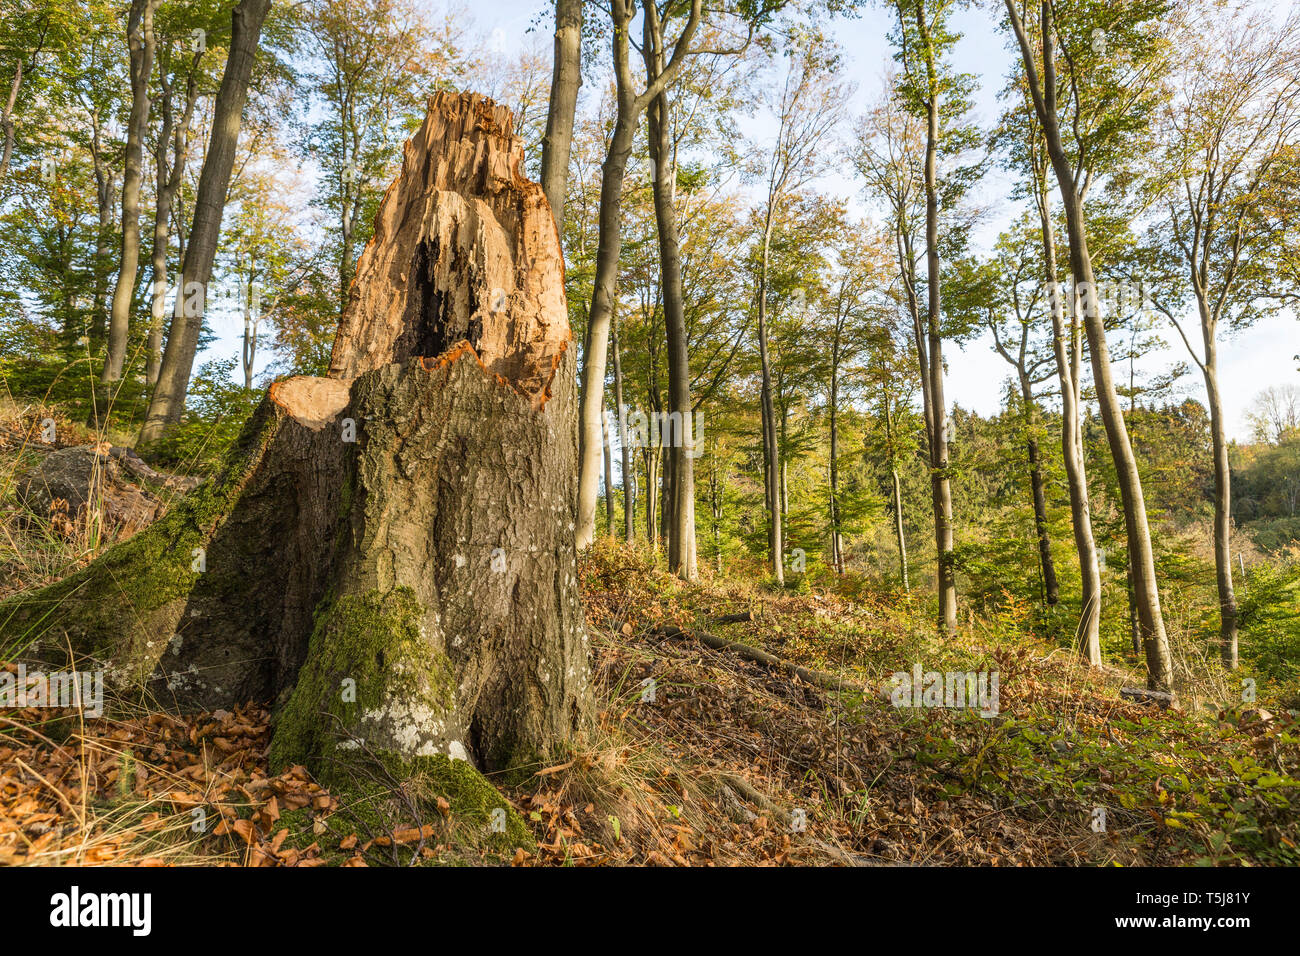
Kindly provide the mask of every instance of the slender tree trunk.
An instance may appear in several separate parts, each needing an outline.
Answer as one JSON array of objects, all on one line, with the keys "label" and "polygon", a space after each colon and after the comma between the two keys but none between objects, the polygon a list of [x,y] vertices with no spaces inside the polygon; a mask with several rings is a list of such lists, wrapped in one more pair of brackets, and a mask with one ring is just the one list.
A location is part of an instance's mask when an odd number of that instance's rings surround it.
[{"label": "slender tree trunk", "polygon": [[581,40],[583,13],[583,0],[555,0],[555,20],[553,70],[546,129],[542,143],[541,183],[551,207],[557,228],[562,234],[567,177],[578,94],[581,83]]},{"label": "slender tree trunk", "polygon": [[605,361],[611,316],[614,308],[614,292],[621,246],[621,197],[627,162],[630,155],[636,119],[628,116],[628,108],[620,105],[620,112],[602,170],[602,182],[599,212],[599,233],[592,305],[588,315],[583,357],[580,435],[579,514],[576,537],[580,550],[590,545],[594,535],[595,503],[599,480],[601,432],[599,422],[601,399],[604,391]]},{"label": "slender tree trunk", "polygon": [[1141,479],[1114,383],[1086,230],[1082,204],[1075,181],[1072,163],[1064,148],[1056,117],[1056,79],[1052,36],[1053,22],[1050,3],[1045,1],[1041,7],[1044,65],[1043,83],[1039,84],[1032,50],[1012,1],[1007,0],[1053,167],[1065,209],[1069,238],[1071,269],[1075,285],[1083,297],[1084,330],[1088,340],[1094,382],[1121,493],[1134,586],[1148,669],[1148,684],[1153,690],[1172,691],[1172,664],[1163,621]]},{"label": "slender tree trunk", "polygon": [[621,470],[623,489],[623,507],[625,543],[632,546],[635,542],[635,514],[636,484],[628,438],[627,423],[627,411],[624,401],[622,368],[617,313],[611,316],[612,351],[615,397],[618,419],[618,435],[620,444]]},{"label": "slender tree trunk", "polygon": [[3,145],[0,149],[0,188],[2,188],[7,178],[10,167],[15,134],[15,124],[13,118],[18,94],[23,82],[23,60],[19,56],[16,61],[15,70],[0,118],[0,131],[3,131]]},{"label": "slender tree trunk", "polygon": [[159,373],[139,442],[142,446],[153,442],[178,421],[183,410],[202,325],[206,299],[240,131],[242,115],[262,27],[272,0],[241,0],[232,13],[232,35],[226,66],[216,100],[210,142],[199,181],[194,216],[177,288],[177,297],[188,300],[187,289],[194,283],[200,293],[198,308],[175,308]]},{"label": "slender tree trunk", "polygon": [[657,510],[658,492],[658,468],[660,456],[660,451],[652,446],[643,453],[646,479],[642,496],[644,500],[645,512],[645,529],[647,542],[653,548],[657,548],[658,538],[658,514]]},{"label": "slender tree trunk", "polygon": [[927,106],[927,137],[924,170],[926,205],[927,319],[930,393],[932,410],[932,432],[929,443],[931,483],[938,567],[939,628],[942,635],[952,637],[956,635],[957,620],[952,499],[950,486],[946,404],[944,392],[941,323],[941,272],[938,243],[937,153],[939,137],[939,108],[933,49],[922,3],[917,5],[917,18],[925,53],[928,85]]},{"label": "slender tree trunk", "polygon": [[710,469],[709,491],[710,495],[710,507],[712,522],[712,535],[715,554],[715,568],[717,573],[722,574],[723,566],[720,536],[720,527],[722,515],[722,505],[723,497],[718,465],[715,456]]},{"label": "slender tree trunk", "polygon": [[1215,486],[1214,541],[1216,576],[1221,618],[1220,639],[1222,660],[1230,670],[1238,667],[1238,609],[1234,590],[1231,549],[1231,479],[1226,432],[1217,372],[1217,350],[1213,321],[1203,320],[1205,355],[1203,370],[1209,408],[1213,450]]},{"label": "slender tree trunk", "polygon": [[784,545],[779,494],[780,469],[776,419],[772,390],[772,373],[768,342],[767,315],[767,288],[773,211],[769,204],[762,246],[757,298],[757,332],[760,356],[761,388],[761,421],[763,442],[765,501],[768,518],[768,539],[770,564],[777,586],[784,586]]},{"label": "slender tree trunk", "polygon": [[628,28],[635,12],[633,0],[612,0],[612,49],[616,88],[617,109],[614,127],[603,168],[598,220],[599,230],[592,302],[589,310],[583,356],[581,388],[579,498],[575,537],[579,551],[589,546],[594,538],[596,502],[601,464],[601,428],[599,418],[603,400],[607,348],[621,246],[621,198],[627,163],[641,112],[674,80],[700,21],[702,0],[692,0],[689,17],[662,72],[638,95],[634,93],[628,50]]},{"label": "slender tree trunk", "polygon": [[[653,193],[660,255],[668,366],[668,408],[670,421],[676,421],[670,455],[673,468],[671,521],[668,528],[668,555],[670,570],[690,582],[697,577],[694,506],[694,464],[696,439],[693,433],[694,418],[690,390],[690,368],[682,285],[679,240],[674,205],[676,166],[669,135],[669,102],[667,93],[661,93],[647,110],[649,150],[653,168]],[[646,53],[648,81],[663,71],[661,48],[656,55]]]},{"label": "slender tree trunk", "polygon": [[95,246],[92,312],[87,333],[89,354],[97,355],[106,337],[108,318],[108,267],[114,219],[113,212],[113,201],[115,193],[115,175],[104,161],[101,150],[102,121],[97,109],[91,114],[92,140],[92,160],[96,182],[98,223]]},{"label": "slender tree trunk", "polygon": [[111,384],[122,377],[128,342],[131,309],[138,271],[140,247],[139,204],[142,179],[144,137],[151,107],[149,87],[155,53],[154,12],[159,0],[133,0],[127,24],[132,102],[126,130],[125,163],[122,192],[122,229],[120,266],[115,286],[109,323],[107,355],[100,381]]},{"label": "slender tree trunk", "polygon": [[1037,439],[1034,433],[1038,423],[1037,405],[1032,394],[1032,387],[1027,376],[1022,372],[1020,376],[1021,394],[1025,409],[1024,422],[1027,435],[1026,441],[1030,472],[1031,489],[1041,570],[1043,578],[1045,602],[1049,606],[1055,606],[1059,601],[1059,585],[1052,555],[1047,519],[1047,510],[1041,458]]},{"label": "slender tree trunk", "polygon": [[888,396],[885,395],[884,416],[886,432],[887,455],[889,456],[894,516],[894,527],[902,580],[905,592],[910,592],[909,570],[904,528],[903,500],[900,477],[897,466],[897,453],[895,448],[893,427]]},{"label": "slender tree trunk", "polygon": [[830,504],[832,559],[837,573],[842,574],[846,571],[842,547],[839,504],[838,439],[839,334],[837,329],[832,352],[831,380],[829,410],[830,448],[829,476],[830,480]]},{"label": "slender tree trunk", "polygon": [[604,475],[604,497],[606,508],[606,536],[612,540],[614,536],[614,501],[611,446],[607,415],[602,414],[602,436]]},{"label": "slender tree trunk", "polygon": [[1046,278],[1052,293],[1050,305],[1053,330],[1053,348],[1062,396],[1062,449],[1070,501],[1073,535],[1081,573],[1081,619],[1076,634],[1076,645],[1080,654],[1093,666],[1101,665],[1099,633],[1102,595],[1099,559],[1090,517],[1090,501],[1081,433],[1080,408],[1081,343],[1078,336],[1077,310],[1071,294],[1070,329],[1065,329],[1065,297],[1058,279],[1057,256],[1049,193],[1044,179],[1039,179],[1038,199]]},{"label": "slender tree trunk", "polygon": [[155,154],[156,174],[154,227],[151,251],[151,269],[152,287],[150,321],[146,355],[146,381],[153,386],[157,381],[161,359],[161,351],[166,309],[167,265],[169,221],[172,196],[168,189],[169,174],[167,160],[172,119],[169,103],[165,103],[163,124],[159,134],[159,142]]},{"label": "slender tree trunk", "polygon": [[244,377],[245,389],[251,391],[253,387],[253,377],[256,351],[258,342],[258,317],[254,311],[253,294],[250,286],[246,299],[243,304],[243,333],[241,357]]},{"label": "slender tree trunk", "polygon": [[[161,106],[163,118],[155,154],[155,216],[151,251],[152,295],[146,359],[146,380],[151,387],[157,382],[161,361],[166,311],[167,267],[170,224],[175,198],[181,185],[188,157],[190,130],[199,92],[197,80],[201,52],[195,54],[187,80],[185,102],[179,123],[175,123],[173,95],[174,83],[163,76]],[[172,157],[168,163],[168,149]]]},{"label": "slender tree trunk", "polygon": [[910,592],[910,584],[907,552],[905,540],[903,517],[903,500],[901,490],[901,484],[897,468],[891,467],[892,486],[894,503],[895,533],[904,590]]}]

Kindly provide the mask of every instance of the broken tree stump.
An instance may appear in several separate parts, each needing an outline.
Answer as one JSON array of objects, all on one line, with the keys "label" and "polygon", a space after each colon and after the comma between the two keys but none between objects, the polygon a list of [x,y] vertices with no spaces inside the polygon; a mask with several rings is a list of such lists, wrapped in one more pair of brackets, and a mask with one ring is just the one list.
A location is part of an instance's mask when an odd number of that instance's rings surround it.
[{"label": "broken tree stump", "polygon": [[69,648],[81,670],[99,661],[117,695],[184,711],[228,707],[250,699],[274,702],[273,764],[303,763],[321,775],[361,752],[407,770],[428,759],[469,761],[492,771],[546,759],[570,743],[587,709],[588,645],[577,586],[574,538],[577,460],[574,370],[558,233],[541,188],[521,177],[522,150],[508,110],[480,95],[434,95],[424,125],[406,145],[401,172],[383,199],[339,327],[328,378],[297,377],[274,383],[215,476],[146,530],[51,587],[0,603],[0,651],[65,667]]}]

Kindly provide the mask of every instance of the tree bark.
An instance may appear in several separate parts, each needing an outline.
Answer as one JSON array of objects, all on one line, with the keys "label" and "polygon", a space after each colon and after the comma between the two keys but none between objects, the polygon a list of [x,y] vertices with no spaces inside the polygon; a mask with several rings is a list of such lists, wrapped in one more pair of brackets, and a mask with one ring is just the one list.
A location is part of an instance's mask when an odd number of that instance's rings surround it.
[{"label": "tree bark", "polygon": [[[170,222],[174,202],[182,182],[188,156],[190,131],[198,95],[197,72],[202,53],[194,54],[186,85],[186,97],[179,123],[174,120],[174,79],[161,78],[162,91],[161,104],[163,118],[155,154],[156,181],[155,212],[151,259],[152,284],[151,315],[146,352],[146,382],[153,386],[158,380],[161,361],[166,310],[167,269]],[[170,164],[167,156],[171,150]]]},{"label": "tree bark", "polygon": [[[686,581],[697,579],[694,502],[694,459],[697,453],[693,431],[693,407],[690,391],[690,371],[678,230],[673,202],[675,190],[676,166],[669,135],[669,101],[666,93],[661,93],[647,110],[649,150],[653,169],[653,190],[661,269],[668,366],[668,405],[671,436],[669,454],[672,470],[672,504],[667,545],[669,568]],[[662,35],[657,50],[647,44],[646,52],[648,80],[655,79],[663,70]],[[654,17],[647,17],[647,23],[657,22]]]},{"label": "tree bark", "polygon": [[[177,288],[178,305],[174,312],[158,377],[138,443],[144,446],[156,440],[180,420],[197,349],[211,274],[242,121],[242,116],[261,31],[272,0],[241,0],[232,13],[232,35],[227,61],[215,104],[211,135],[198,186],[195,209]],[[189,308],[189,290],[193,284],[199,292],[197,308]]]},{"label": "tree bark", "polygon": [[924,178],[926,217],[927,303],[926,332],[928,343],[928,393],[931,410],[929,443],[931,484],[937,556],[939,615],[939,630],[944,637],[956,636],[957,619],[952,501],[942,354],[940,266],[938,243],[938,199],[936,179],[936,167],[939,132],[938,82],[936,77],[933,49],[923,3],[917,5],[917,19],[925,52],[927,75],[927,128]]},{"label": "tree bark", "polygon": [[606,507],[606,536],[612,540],[614,536],[614,500],[612,466],[612,455],[610,441],[610,431],[608,425],[608,416],[602,413],[602,436],[604,475],[604,496]]},{"label": "tree bark", "polygon": [[1090,501],[1083,455],[1079,410],[1080,404],[1081,344],[1078,340],[1076,308],[1071,304],[1071,326],[1067,334],[1064,317],[1064,298],[1058,276],[1056,249],[1049,197],[1044,179],[1039,178],[1037,192],[1044,255],[1045,273],[1049,288],[1053,291],[1050,307],[1053,330],[1053,348],[1062,396],[1062,447],[1070,502],[1073,534],[1081,575],[1081,620],[1076,632],[1076,645],[1081,656],[1093,666],[1101,665],[1099,629],[1101,612],[1101,588],[1099,560],[1090,518]]},{"label": "tree bark", "polygon": [[324,780],[345,779],[355,761],[377,755],[388,766],[467,760],[491,770],[534,765],[570,743],[587,713],[588,645],[578,591],[572,534],[576,501],[575,378],[559,245],[546,196],[519,174],[523,156],[510,111],[476,95],[436,95],[422,128],[406,146],[401,176],[386,195],[334,344],[329,378],[297,377],[274,383],[218,474],[156,523],[68,579],[0,605],[0,640],[23,636],[33,660],[59,661],[69,646],[80,659],[103,660],[118,695],[147,692],[181,710],[224,708],[252,699],[276,704],[270,756],[276,768],[302,762]]},{"label": "tree bark", "polygon": [[3,110],[0,114],[0,131],[3,131],[3,144],[0,148],[0,188],[7,178],[10,166],[15,135],[15,124],[13,118],[18,94],[23,82],[23,62],[21,56],[16,60],[15,69]]},{"label": "tree bark", "polygon": [[1223,663],[1230,669],[1238,667],[1238,609],[1234,589],[1231,554],[1231,475],[1225,424],[1218,379],[1217,352],[1214,322],[1203,322],[1205,351],[1203,370],[1211,422],[1215,479],[1214,498],[1214,542],[1216,569],[1216,581],[1220,606],[1220,644]]},{"label": "tree bark", "polygon": [[631,545],[635,544],[635,512],[636,484],[628,438],[627,421],[627,410],[624,401],[622,368],[617,315],[611,316],[612,352],[615,400],[617,410],[623,492],[624,532],[625,544]]},{"label": "tree bark", "polygon": [[1039,447],[1034,431],[1038,424],[1038,407],[1034,397],[1030,378],[1022,367],[1019,376],[1027,436],[1026,441],[1030,472],[1031,490],[1045,601],[1048,606],[1055,606],[1059,601],[1059,586],[1052,554],[1048,528],[1046,498]]},{"label": "tree bark", "polygon": [[159,0],[133,0],[128,18],[127,35],[130,58],[130,79],[132,91],[132,103],[126,130],[125,161],[122,191],[122,229],[120,262],[109,321],[107,353],[101,379],[105,384],[115,382],[122,377],[130,328],[130,314],[138,271],[140,247],[139,202],[142,181],[143,141],[151,106],[149,87],[155,51],[154,14]]},{"label": "tree bark", "polygon": [[603,169],[598,218],[599,230],[592,302],[589,311],[583,354],[579,443],[580,470],[576,545],[581,551],[594,540],[596,503],[601,465],[601,408],[603,401],[607,346],[621,246],[621,198],[627,163],[640,114],[678,74],[700,21],[702,0],[692,0],[688,19],[661,74],[639,94],[635,94],[629,60],[629,26],[635,12],[635,0],[611,0],[612,50],[616,86],[617,114]]},{"label": "tree bark", "polygon": [[764,476],[765,505],[768,517],[768,540],[770,566],[777,586],[784,586],[784,547],[782,517],[779,495],[779,452],[775,410],[772,391],[772,370],[768,342],[767,311],[767,284],[770,265],[770,243],[774,211],[769,200],[767,218],[764,230],[757,295],[757,334],[759,347],[761,384],[760,389],[762,444]]},{"label": "tree bark", "polygon": [[1141,480],[1114,383],[1086,230],[1082,204],[1070,160],[1064,148],[1056,114],[1056,77],[1052,35],[1053,21],[1050,3],[1044,0],[1041,9],[1044,72],[1040,84],[1032,50],[1012,0],[1006,2],[1021,51],[1035,105],[1065,209],[1069,239],[1071,267],[1075,291],[1083,296],[1084,330],[1088,340],[1094,381],[1121,494],[1134,590],[1148,670],[1148,688],[1168,692],[1172,690],[1172,664],[1162,615]]},{"label": "tree bark", "polygon": [[555,22],[553,68],[546,129],[542,143],[541,183],[550,205],[558,229],[563,229],[567,179],[578,93],[581,83],[581,40],[583,13],[583,0],[555,0]]},{"label": "tree bark", "polygon": [[831,546],[833,565],[837,573],[843,574],[845,570],[840,523],[838,464],[838,416],[839,356],[839,330],[837,326],[832,352],[832,363],[829,408],[830,453],[829,472],[830,496]]},{"label": "tree bark", "polygon": [[[102,122],[98,109],[93,109],[91,115],[91,140],[92,162],[96,183],[98,225],[95,248],[92,310],[87,335],[89,352],[96,355],[106,336],[108,309],[108,272],[105,266],[110,254],[110,240],[113,228],[113,199],[115,191],[115,175],[104,160],[101,151]],[[97,416],[97,409],[92,409],[92,417]]]}]

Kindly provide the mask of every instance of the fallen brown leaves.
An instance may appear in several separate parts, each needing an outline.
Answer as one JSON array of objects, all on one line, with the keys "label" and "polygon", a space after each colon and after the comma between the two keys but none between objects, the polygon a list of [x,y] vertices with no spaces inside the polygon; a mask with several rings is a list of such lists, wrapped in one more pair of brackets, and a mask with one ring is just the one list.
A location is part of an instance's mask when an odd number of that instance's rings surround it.
[{"label": "fallen brown leaves", "polygon": [[[159,712],[135,721],[78,720],[76,716],[29,708],[0,719],[0,864],[154,864],[178,862],[239,863],[258,866],[310,866],[322,863],[319,844],[299,849],[284,846],[291,830],[278,825],[282,811],[307,808],[324,817],[337,809],[337,802],[299,766],[272,778],[263,770],[267,728],[265,710],[251,708],[200,715],[185,721]],[[52,722],[73,723],[75,729],[61,745],[44,732],[56,730]]]}]

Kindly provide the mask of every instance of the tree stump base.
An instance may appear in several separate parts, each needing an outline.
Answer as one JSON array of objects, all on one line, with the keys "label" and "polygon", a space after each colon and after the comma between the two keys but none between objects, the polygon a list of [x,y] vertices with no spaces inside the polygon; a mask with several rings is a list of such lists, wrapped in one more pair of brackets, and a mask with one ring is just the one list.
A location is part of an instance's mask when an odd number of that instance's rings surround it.
[{"label": "tree stump base", "polygon": [[574,538],[577,462],[574,371],[558,234],[541,188],[519,175],[522,152],[509,111],[479,96],[437,94],[422,128],[406,146],[401,174],[384,198],[335,341],[329,378],[295,377],[273,384],[214,478],[190,494],[154,525],[51,587],[0,603],[0,649],[52,667],[103,667],[118,701],[182,711],[209,710],[253,700],[273,703],[272,770],[301,763],[328,781],[353,780],[360,759],[398,773],[435,775],[485,813],[490,803],[472,766],[493,771],[531,767],[567,748],[588,713],[589,648],[577,586]]}]

